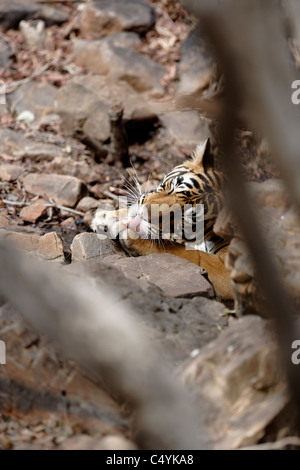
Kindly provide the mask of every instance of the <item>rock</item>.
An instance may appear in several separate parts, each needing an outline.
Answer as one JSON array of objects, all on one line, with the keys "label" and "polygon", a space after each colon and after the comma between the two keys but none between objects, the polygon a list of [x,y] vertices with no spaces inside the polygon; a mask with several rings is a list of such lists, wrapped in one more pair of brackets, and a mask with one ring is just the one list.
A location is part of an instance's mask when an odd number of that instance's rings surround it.
[{"label": "rock", "polygon": [[82,180],[88,184],[95,181],[101,180],[102,174],[100,168],[95,162],[91,168],[91,165],[85,161],[75,161],[73,157],[61,156],[55,158],[47,167],[49,171],[56,173],[60,173],[66,175],[74,176]]},{"label": "rock", "polygon": [[57,450],[138,450],[137,446],[131,441],[120,435],[109,435],[104,437],[100,439],[94,438],[84,434],[65,439],[61,445],[57,447]]},{"label": "rock", "polygon": [[62,150],[56,145],[48,143],[42,142],[38,142],[26,137],[20,133],[11,129],[0,129],[0,152],[8,155],[14,159],[17,160],[25,158],[29,158],[37,161],[44,160],[51,160],[56,157],[62,155]]},{"label": "rock", "polygon": [[24,173],[24,169],[23,167],[19,165],[9,164],[1,164],[0,167],[0,180],[7,181],[13,181],[17,179]]},{"label": "rock", "polygon": [[207,119],[199,115],[197,111],[177,111],[169,113],[163,114],[159,118],[168,132],[175,140],[177,142],[184,146],[189,146],[194,149],[200,142],[206,140],[210,136],[209,123]]},{"label": "rock", "polygon": [[178,68],[178,75],[179,79],[176,92],[183,95],[187,95],[195,93],[200,93],[206,89],[213,80],[215,73],[215,61],[210,50],[203,39],[203,35],[199,24],[189,35],[182,44],[181,49],[181,59]]},{"label": "rock", "polygon": [[30,173],[23,178],[24,189],[30,193],[44,197],[53,199],[57,204],[70,207],[74,207],[78,200],[83,196],[86,191],[86,187],[82,181],[75,177],[55,174],[44,174]]},{"label": "rock", "polygon": [[121,33],[112,38],[111,37],[96,41],[76,41],[74,48],[74,60],[77,65],[84,68],[93,73],[110,77],[120,81],[125,81],[136,91],[140,93],[148,92],[149,96],[157,98],[162,97],[164,93],[164,89],[161,83],[164,73],[164,68],[159,64],[148,57],[128,47],[128,42],[132,33]]},{"label": "rock", "polygon": [[[121,102],[124,107],[124,121],[127,131],[135,132],[142,125],[147,126],[152,125],[157,118],[156,113],[154,112],[144,96],[136,92],[126,82],[116,82],[112,80],[108,82],[104,76],[93,75],[93,76],[76,77],[72,79],[64,86],[60,88],[54,101],[54,111],[60,115],[63,121],[65,127],[69,130],[78,131],[84,128],[88,138],[93,141],[97,137],[96,143],[101,143],[106,141],[110,136],[110,127],[108,114],[111,107]],[[82,97],[78,103],[78,96]]]},{"label": "rock", "polygon": [[58,9],[33,2],[29,0],[2,0],[0,8],[0,25],[3,26],[4,30],[13,29],[17,29],[21,20],[32,19],[40,19],[44,20],[47,26],[55,24],[61,24],[68,20],[68,16]]},{"label": "rock", "polygon": [[[194,412],[199,414],[199,420],[206,423],[207,433],[211,438],[211,445],[217,449],[235,449],[258,442],[265,435],[266,429],[284,409],[288,401],[284,376],[279,366],[276,343],[270,332],[270,325],[263,319],[253,316],[247,316],[236,321],[213,342],[204,347],[195,357],[182,367],[182,376],[185,382],[206,404]],[[280,424],[282,427],[290,425],[290,420]],[[273,426],[272,435],[275,430]]]},{"label": "rock", "polygon": [[121,258],[116,256],[105,259],[104,262],[114,265],[120,269],[127,278],[136,280],[143,283],[145,279],[158,287],[163,291],[165,295],[173,297],[192,297],[201,295],[207,297],[213,297],[214,293],[211,284],[201,275],[202,269],[196,265],[174,255],[161,253],[163,254],[154,254],[133,258]]},{"label": "rock", "polygon": [[36,6],[38,6],[37,12],[35,14],[33,19],[40,19],[44,21],[47,27],[50,26],[57,24],[60,25],[68,21],[69,19],[69,15],[65,13],[60,9],[56,8],[46,5],[40,5],[42,4]]},{"label": "rock", "polygon": [[14,56],[14,54],[10,46],[10,44],[0,37],[0,68],[2,68],[9,69],[11,66],[13,61],[12,60]]},{"label": "rock", "polygon": [[77,232],[77,228],[76,221],[74,218],[75,217],[68,217],[68,218],[62,221],[60,225],[62,229],[63,229],[66,231],[70,231]]},{"label": "rock", "polygon": [[154,9],[149,5],[139,0],[98,0],[87,5],[82,14],[80,21],[80,32],[86,37],[95,39],[122,31],[134,31],[140,34],[146,33],[154,24],[156,19]]},{"label": "rock", "polygon": [[74,79],[77,83],[81,83],[89,90],[96,94],[99,100],[109,109],[122,101],[124,108],[124,115],[123,117],[125,124],[133,125],[139,121],[152,121],[157,118],[155,113],[152,108],[151,104],[145,96],[137,92],[125,82],[112,80],[108,82],[105,77],[97,75],[85,77],[77,77]]},{"label": "rock", "polygon": [[42,199],[39,199],[33,203],[29,206],[25,206],[25,207],[21,209],[19,216],[25,221],[31,223],[36,223],[36,221],[46,213],[47,209],[45,206],[46,201]]},{"label": "rock", "polygon": [[15,232],[3,230],[0,230],[0,236],[5,237],[8,241],[12,243],[21,249],[29,253],[39,257],[45,260],[54,261],[64,262],[65,259],[63,247],[63,243],[59,236],[55,232],[51,232],[41,236]]},{"label": "rock", "polygon": [[[97,97],[95,93],[84,86],[70,81],[68,84],[60,88],[55,97],[54,106],[55,111],[59,114],[62,119],[66,129],[77,131],[85,127],[88,137],[92,139],[96,138],[99,142],[104,142],[108,140],[110,136],[110,127],[107,110],[105,106]],[[80,96],[80,100],[78,100],[78,96]],[[94,123],[94,115],[96,120]]]},{"label": "rock", "polygon": [[119,249],[108,240],[106,239],[101,239],[97,234],[93,233],[81,233],[76,235],[71,245],[72,257],[72,262],[80,261],[92,258],[99,257],[99,259],[103,259],[107,256],[118,253],[120,257],[121,249]]},{"label": "rock", "polygon": [[101,106],[95,106],[94,111],[87,118],[82,127],[82,130],[85,136],[87,136],[90,141],[91,142],[97,145],[98,141],[100,144],[100,149],[102,143],[106,142],[110,137],[110,126],[107,111],[107,109],[105,109]]},{"label": "rock", "polygon": [[97,209],[103,202],[103,201],[95,199],[96,198],[86,196],[80,200],[76,207],[76,210],[84,212],[86,212],[93,209]]},{"label": "rock", "polygon": [[5,216],[1,214],[0,215],[0,229],[6,229],[10,226],[10,222],[9,218],[8,218]]},{"label": "rock", "polygon": [[108,260],[118,257],[116,255],[107,257],[102,261],[98,258],[89,259],[72,263],[61,268],[65,273],[77,278],[82,277],[93,285],[112,290],[118,303],[123,303],[136,312],[137,320],[143,323],[148,330],[153,347],[160,350],[161,356],[170,360],[174,364],[185,359],[196,349],[200,348],[218,336],[227,323],[227,319],[225,315],[225,308],[222,304],[204,297],[194,297],[193,299],[173,298],[165,295],[162,290],[145,279],[141,283],[126,276]]},{"label": "rock", "polygon": [[25,111],[29,111],[33,113],[36,118],[40,117],[50,109],[52,105],[57,92],[57,88],[47,83],[40,82],[42,83],[32,81],[22,85],[15,91],[8,96],[8,101],[10,106],[10,110],[17,115]]}]

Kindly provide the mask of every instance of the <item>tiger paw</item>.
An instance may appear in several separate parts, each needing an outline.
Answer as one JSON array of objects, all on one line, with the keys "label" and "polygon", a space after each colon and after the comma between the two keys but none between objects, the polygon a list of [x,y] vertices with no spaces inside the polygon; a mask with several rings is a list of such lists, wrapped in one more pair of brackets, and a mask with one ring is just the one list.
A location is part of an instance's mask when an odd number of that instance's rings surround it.
[{"label": "tiger paw", "polygon": [[122,222],[122,218],[127,214],[120,214],[121,211],[107,210],[101,210],[96,213],[91,223],[91,227],[96,233],[100,234],[105,235],[109,238],[114,240],[119,238],[121,232],[127,229],[127,226]]}]

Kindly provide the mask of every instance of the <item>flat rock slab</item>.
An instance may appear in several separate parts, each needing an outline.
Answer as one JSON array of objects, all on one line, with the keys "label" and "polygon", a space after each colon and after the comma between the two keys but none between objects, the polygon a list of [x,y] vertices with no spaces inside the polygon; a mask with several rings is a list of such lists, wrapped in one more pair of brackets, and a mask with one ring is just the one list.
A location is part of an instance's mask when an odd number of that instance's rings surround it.
[{"label": "flat rock slab", "polygon": [[52,160],[56,157],[62,156],[63,152],[59,146],[50,143],[42,142],[38,142],[29,138],[27,138],[19,132],[9,129],[0,129],[0,153],[5,154],[13,160],[19,160],[24,158],[28,158],[36,161],[47,160]]},{"label": "flat rock slab", "polygon": [[30,234],[16,232],[5,230],[0,230],[0,236],[3,237],[17,247],[25,251],[42,259],[49,261],[53,261],[64,262],[65,260],[64,250],[63,243],[61,239],[55,232],[51,232],[41,236]]},{"label": "flat rock slab", "polygon": [[44,197],[53,199],[58,204],[70,207],[74,207],[78,201],[86,192],[86,187],[84,183],[76,177],[54,174],[41,174],[31,173],[22,178],[24,189],[30,193]]},{"label": "flat rock slab", "polygon": [[95,39],[122,31],[133,31],[141,34],[145,33],[154,25],[156,18],[154,10],[150,5],[139,0],[99,0],[90,3],[84,10],[81,16],[80,23],[80,30],[83,35],[88,38]]},{"label": "flat rock slab", "polygon": [[118,304],[123,304],[136,314],[136,320],[144,325],[147,329],[153,348],[159,349],[161,356],[176,364],[189,356],[192,352],[218,337],[227,324],[224,305],[218,302],[204,297],[184,298],[176,298],[165,295],[163,291],[145,279],[141,281],[126,277],[121,270],[111,264],[108,259],[119,257],[115,255],[102,260],[94,258],[69,264],[60,268],[68,275],[88,280],[91,284],[112,293]]},{"label": "flat rock slab", "polygon": [[111,264],[119,268],[127,278],[136,280],[139,282],[146,280],[157,286],[167,295],[173,297],[186,297],[203,296],[211,298],[214,296],[213,286],[202,276],[202,268],[188,261],[171,254],[152,254],[147,256],[142,256],[134,258],[121,258],[117,256],[106,258],[103,262]]},{"label": "flat rock slab", "polygon": [[53,102],[57,92],[57,88],[52,85],[48,83],[40,83],[32,81],[33,82],[26,83],[17,88],[13,93],[9,94],[7,99],[9,103],[11,111],[18,115],[24,111],[29,111],[33,113],[35,117],[41,117],[53,105]]}]

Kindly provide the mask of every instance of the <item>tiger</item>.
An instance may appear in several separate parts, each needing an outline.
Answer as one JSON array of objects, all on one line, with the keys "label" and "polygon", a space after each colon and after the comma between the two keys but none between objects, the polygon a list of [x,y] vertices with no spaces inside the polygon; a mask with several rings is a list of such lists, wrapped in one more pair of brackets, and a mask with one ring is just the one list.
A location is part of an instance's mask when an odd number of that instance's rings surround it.
[{"label": "tiger", "polygon": [[[221,172],[214,170],[214,160],[210,149],[209,138],[197,146],[190,159],[177,166],[167,174],[156,189],[138,193],[129,206],[115,211],[99,210],[92,220],[91,227],[95,232],[107,235],[111,238],[117,240],[125,252],[130,256],[137,256],[155,253],[168,253],[178,256],[198,265],[206,271],[210,282],[213,286],[217,298],[221,300],[233,300],[233,293],[230,281],[230,274],[224,263],[229,243],[214,233],[213,229],[217,216],[223,205],[223,196],[224,178]],[[164,230],[162,223],[164,214],[169,221],[168,230]],[[203,229],[202,238],[198,236],[197,226]],[[185,229],[183,233],[179,234],[178,225]],[[156,208],[154,220],[151,211],[152,207]],[[195,211],[200,207],[202,211]],[[177,211],[181,207],[181,214]]]}]

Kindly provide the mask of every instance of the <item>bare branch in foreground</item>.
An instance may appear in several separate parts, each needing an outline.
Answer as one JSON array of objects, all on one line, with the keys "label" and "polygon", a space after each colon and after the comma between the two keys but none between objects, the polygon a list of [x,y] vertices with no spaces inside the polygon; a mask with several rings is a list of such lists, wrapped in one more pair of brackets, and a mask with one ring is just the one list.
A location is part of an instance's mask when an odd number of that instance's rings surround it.
[{"label": "bare branch in foreground", "polygon": [[274,318],[283,365],[287,375],[290,390],[295,402],[295,413],[299,412],[300,402],[300,386],[297,367],[292,364],[290,355],[292,340],[300,338],[300,334],[295,323],[295,311],[291,304],[291,300],[283,287],[283,283],[263,237],[251,199],[243,183],[241,166],[235,146],[234,134],[237,123],[237,116],[241,109],[248,122],[261,134],[267,138],[287,189],[299,210],[300,202],[299,113],[291,100],[291,87],[293,76],[283,35],[279,5],[278,1],[268,0],[225,0],[221,3],[214,0],[206,1],[185,0],[183,5],[189,5],[203,21],[207,35],[213,45],[225,76],[226,92],[226,100],[220,125],[220,143],[225,155],[224,163],[228,174],[231,204],[254,262],[258,284],[266,299],[266,309],[270,318]]},{"label": "bare branch in foreground", "polygon": [[196,429],[193,411],[193,399],[172,376],[170,369],[151,348],[144,331],[125,307],[118,304],[107,290],[94,289],[84,280],[68,279],[67,275],[51,265],[30,258],[1,242],[0,247],[0,291],[31,325],[38,333],[45,334],[64,349],[69,356],[91,372],[94,377],[107,385],[123,399],[129,402],[134,412],[136,439],[142,448],[155,449],[188,449],[205,448],[204,435],[200,426]]}]

